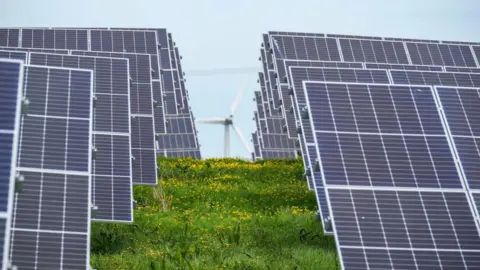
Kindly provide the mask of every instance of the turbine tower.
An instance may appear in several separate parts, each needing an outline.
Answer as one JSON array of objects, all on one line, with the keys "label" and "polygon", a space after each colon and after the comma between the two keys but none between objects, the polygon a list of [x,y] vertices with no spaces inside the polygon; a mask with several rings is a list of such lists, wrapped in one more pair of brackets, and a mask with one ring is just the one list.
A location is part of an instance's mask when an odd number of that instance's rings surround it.
[{"label": "turbine tower", "polygon": [[239,127],[234,124],[234,117],[242,96],[246,88],[246,84],[247,80],[245,80],[244,86],[240,88],[234,101],[231,106],[231,114],[226,117],[215,117],[206,119],[202,119],[196,120],[196,123],[203,124],[215,124],[224,126],[224,156],[229,158],[230,154],[230,128],[233,128],[235,132],[242,142],[246,150],[250,155],[251,149],[247,141],[243,135]]}]

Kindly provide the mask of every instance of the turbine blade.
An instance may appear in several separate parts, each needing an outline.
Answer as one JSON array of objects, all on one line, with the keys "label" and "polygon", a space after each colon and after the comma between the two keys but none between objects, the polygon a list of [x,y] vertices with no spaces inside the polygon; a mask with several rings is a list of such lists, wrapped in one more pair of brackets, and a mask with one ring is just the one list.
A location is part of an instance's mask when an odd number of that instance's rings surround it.
[{"label": "turbine blade", "polygon": [[232,124],[232,126],[244,145],[245,148],[250,155],[252,152],[248,143],[248,142],[243,135],[240,129],[236,126]]},{"label": "turbine blade", "polygon": [[195,121],[196,123],[207,124],[224,124],[226,120],[226,119],[218,117],[217,118],[201,119],[199,119]]},{"label": "turbine blade", "polygon": [[239,87],[239,91],[238,89],[237,95],[231,107],[232,115],[234,115],[237,109],[244,91],[246,90],[246,87],[248,83],[249,76],[245,76],[244,80],[240,89]]}]

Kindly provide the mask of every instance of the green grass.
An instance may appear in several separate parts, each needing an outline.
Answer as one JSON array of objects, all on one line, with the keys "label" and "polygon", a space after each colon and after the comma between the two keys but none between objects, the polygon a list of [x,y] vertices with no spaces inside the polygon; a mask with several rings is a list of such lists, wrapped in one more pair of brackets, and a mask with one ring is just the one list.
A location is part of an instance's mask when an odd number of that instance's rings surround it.
[{"label": "green grass", "polygon": [[315,220],[316,201],[313,192],[308,191],[306,184],[301,177],[303,171],[301,161],[270,161],[253,163],[232,159],[214,159],[198,161],[189,159],[158,159],[161,170],[160,183],[157,187],[134,187],[134,196],[137,202],[134,224],[126,225],[93,223],[91,241],[91,266],[96,269],[147,269],[151,270],[160,269],[338,269],[339,265],[333,237],[322,234],[321,223]]}]

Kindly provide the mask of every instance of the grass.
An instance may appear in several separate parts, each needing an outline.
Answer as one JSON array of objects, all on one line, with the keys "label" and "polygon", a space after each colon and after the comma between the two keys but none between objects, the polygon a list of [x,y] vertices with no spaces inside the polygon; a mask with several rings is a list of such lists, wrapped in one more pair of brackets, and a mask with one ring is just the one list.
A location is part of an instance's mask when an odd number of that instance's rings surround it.
[{"label": "grass", "polygon": [[134,187],[134,196],[137,202],[134,225],[92,223],[91,250],[91,266],[96,269],[145,269],[149,270],[168,269],[338,269],[339,265],[333,237],[323,235],[321,225],[315,218],[316,203],[314,193],[309,191],[301,176],[303,171],[300,161],[269,161],[253,163],[232,159],[193,160],[189,159],[163,159],[158,160],[161,171],[159,184],[154,187],[138,186]]}]

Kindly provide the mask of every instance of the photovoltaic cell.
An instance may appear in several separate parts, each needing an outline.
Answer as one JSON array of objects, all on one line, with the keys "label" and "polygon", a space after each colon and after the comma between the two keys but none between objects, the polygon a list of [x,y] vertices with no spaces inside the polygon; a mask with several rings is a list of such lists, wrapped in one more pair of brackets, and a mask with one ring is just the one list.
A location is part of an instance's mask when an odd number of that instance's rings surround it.
[{"label": "photovoltaic cell", "polygon": [[128,59],[84,56],[30,53],[30,64],[37,65],[88,69],[94,71],[94,89],[95,101],[93,115],[93,144],[97,150],[97,155],[92,167],[92,203],[99,208],[94,220],[98,221],[133,222],[132,197],[132,186],[130,132],[129,76]]},{"label": "photovoltaic cell", "polygon": [[0,254],[2,254],[0,265],[0,269],[5,269],[8,264],[8,258],[10,243],[11,218],[13,210],[13,199],[15,190],[16,166],[20,119],[23,76],[23,62],[4,59],[0,59],[0,155],[0,242]]},{"label": "photovoltaic cell", "polygon": [[37,269],[86,268],[89,263],[90,202],[91,152],[93,78],[92,71],[87,70],[33,66],[26,66],[25,71],[23,94],[29,102],[28,113],[22,117],[20,131],[17,170],[24,176],[23,190],[15,195],[12,221],[11,244],[9,256],[11,263],[21,269]]}]

